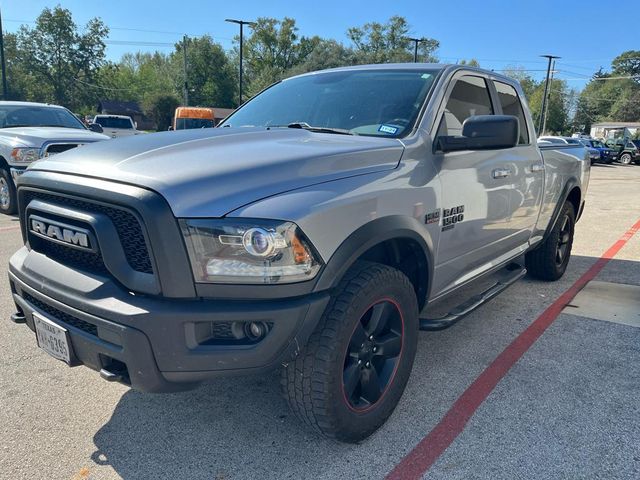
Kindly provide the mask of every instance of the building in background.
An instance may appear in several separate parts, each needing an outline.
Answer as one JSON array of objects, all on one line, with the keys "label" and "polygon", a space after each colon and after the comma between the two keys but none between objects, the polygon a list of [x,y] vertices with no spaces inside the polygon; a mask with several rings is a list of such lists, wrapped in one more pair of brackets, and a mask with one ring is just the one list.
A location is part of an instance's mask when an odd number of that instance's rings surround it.
[{"label": "building in background", "polygon": [[633,138],[640,133],[640,122],[599,122],[601,123],[596,123],[591,126],[590,134],[592,138],[602,138],[606,139],[613,138],[626,138],[628,139]]}]

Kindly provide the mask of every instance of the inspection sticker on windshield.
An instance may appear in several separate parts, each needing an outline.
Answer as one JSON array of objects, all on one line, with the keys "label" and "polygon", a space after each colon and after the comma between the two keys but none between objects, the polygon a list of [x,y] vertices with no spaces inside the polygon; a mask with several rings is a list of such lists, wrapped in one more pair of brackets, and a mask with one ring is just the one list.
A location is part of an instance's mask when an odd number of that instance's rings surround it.
[{"label": "inspection sticker on windshield", "polygon": [[378,129],[378,131],[385,133],[392,134],[396,134],[398,130],[398,127],[390,126],[391,125],[386,125],[382,124]]}]

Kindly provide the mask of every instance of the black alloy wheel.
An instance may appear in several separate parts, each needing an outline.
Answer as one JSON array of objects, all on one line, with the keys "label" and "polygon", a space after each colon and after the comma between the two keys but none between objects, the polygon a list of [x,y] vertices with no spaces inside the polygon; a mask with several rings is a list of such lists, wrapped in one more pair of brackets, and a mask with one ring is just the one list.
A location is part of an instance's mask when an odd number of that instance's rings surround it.
[{"label": "black alloy wheel", "polygon": [[343,376],[343,393],[346,401],[350,408],[360,412],[368,410],[385,394],[394,377],[402,354],[404,326],[402,314],[395,302],[389,299],[383,299],[371,306],[364,314],[356,325],[350,339],[344,361]]}]

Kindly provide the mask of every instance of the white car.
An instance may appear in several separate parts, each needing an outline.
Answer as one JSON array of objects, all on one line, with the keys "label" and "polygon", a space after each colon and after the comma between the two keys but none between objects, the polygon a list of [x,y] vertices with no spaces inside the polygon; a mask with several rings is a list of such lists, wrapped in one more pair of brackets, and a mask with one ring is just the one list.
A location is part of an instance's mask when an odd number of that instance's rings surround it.
[{"label": "white car", "polygon": [[93,120],[93,123],[101,126],[105,135],[115,138],[137,135],[143,133],[136,129],[136,124],[129,116],[100,114],[95,116]]}]

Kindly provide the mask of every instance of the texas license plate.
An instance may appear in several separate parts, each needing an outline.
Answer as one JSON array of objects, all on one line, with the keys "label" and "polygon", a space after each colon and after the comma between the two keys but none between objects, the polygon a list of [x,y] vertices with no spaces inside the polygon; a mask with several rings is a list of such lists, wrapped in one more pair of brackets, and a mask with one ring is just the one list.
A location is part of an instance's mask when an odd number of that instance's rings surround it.
[{"label": "texas license plate", "polygon": [[34,311],[33,316],[38,346],[55,358],[62,360],[69,364],[71,361],[70,344],[67,330]]}]

